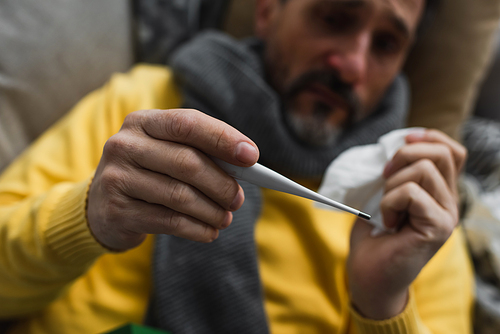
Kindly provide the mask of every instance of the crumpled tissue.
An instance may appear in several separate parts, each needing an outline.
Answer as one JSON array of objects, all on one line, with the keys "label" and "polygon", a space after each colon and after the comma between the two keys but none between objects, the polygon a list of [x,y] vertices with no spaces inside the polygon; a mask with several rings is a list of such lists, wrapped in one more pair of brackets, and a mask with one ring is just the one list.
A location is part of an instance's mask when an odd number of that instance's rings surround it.
[{"label": "crumpled tissue", "polygon": [[[354,147],[340,154],[328,167],[318,192],[324,196],[352,207],[371,215],[370,223],[375,226],[372,235],[376,235],[389,230],[383,225],[380,209],[380,204],[383,194],[385,180],[382,175],[386,164],[405,143],[405,137],[410,133],[426,131],[424,128],[406,128],[390,132],[379,138],[378,143]],[[330,206],[316,202],[315,206],[326,209],[337,210]]]}]

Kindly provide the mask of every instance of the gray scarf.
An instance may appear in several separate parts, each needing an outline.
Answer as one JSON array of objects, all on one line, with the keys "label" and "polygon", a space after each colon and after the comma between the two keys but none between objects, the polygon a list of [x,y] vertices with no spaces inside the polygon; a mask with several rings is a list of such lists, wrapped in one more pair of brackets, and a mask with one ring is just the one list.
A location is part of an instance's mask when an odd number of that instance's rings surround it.
[{"label": "gray scarf", "polygon": [[[373,143],[382,135],[403,125],[405,120],[408,96],[406,81],[401,77],[397,78],[375,112],[343,135],[334,146],[314,149],[305,146],[295,140],[282,123],[279,97],[266,82],[261,57],[262,44],[255,40],[240,43],[221,33],[209,32],[200,35],[180,48],[171,58],[171,66],[178,78],[182,88],[186,107],[198,109],[230,124],[252,139],[259,147],[261,155],[260,162],[283,173],[303,178],[312,178],[322,175],[330,162],[343,151],[352,146]],[[243,207],[234,214],[232,226],[220,233],[219,239],[210,244],[201,244],[168,235],[157,235],[153,263],[153,292],[146,320],[147,324],[170,331],[174,334],[189,333],[267,333],[268,329],[263,303],[254,237],[254,224],[259,217],[261,204],[260,190],[255,186],[241,181],[246,197]]]}]

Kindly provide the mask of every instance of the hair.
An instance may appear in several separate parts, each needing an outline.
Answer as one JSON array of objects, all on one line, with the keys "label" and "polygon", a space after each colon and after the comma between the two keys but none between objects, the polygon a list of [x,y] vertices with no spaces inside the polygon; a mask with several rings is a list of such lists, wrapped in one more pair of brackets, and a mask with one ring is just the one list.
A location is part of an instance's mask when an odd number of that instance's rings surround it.
[{"label": "hair", "polygon": [[[441,1],[442,0],[424,0],[426,1],[424,11],[417,30],[417,38],[423,35],[428,29],[431,25],[435,18],[437,12],[438,12]],[[284,1],[289,1],[287,0],[281,0]]]}]

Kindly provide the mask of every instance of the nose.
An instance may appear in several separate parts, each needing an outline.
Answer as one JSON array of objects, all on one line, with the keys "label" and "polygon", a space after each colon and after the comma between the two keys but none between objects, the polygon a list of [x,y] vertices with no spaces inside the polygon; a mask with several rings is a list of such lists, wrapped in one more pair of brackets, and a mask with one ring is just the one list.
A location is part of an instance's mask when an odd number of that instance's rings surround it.
[{"label": "nose", "polygon": [[335,41],[334,45],[328,54],[327,59],[327,65],[332,68],[338,71],[342,79],[347,83],[352,85],[356,85],[363,81],[366,77],[367,67],[371,37],[368,32],[361,32],[353,36],[349,36],[342,40]]}]

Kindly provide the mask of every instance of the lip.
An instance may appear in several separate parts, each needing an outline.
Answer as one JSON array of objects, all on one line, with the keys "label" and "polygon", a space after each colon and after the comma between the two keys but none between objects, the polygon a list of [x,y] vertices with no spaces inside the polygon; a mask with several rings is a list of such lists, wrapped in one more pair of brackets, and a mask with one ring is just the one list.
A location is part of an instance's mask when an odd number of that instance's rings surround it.
[{"label": "lip", "polygon": [[349,110],[348,104],[343,98],[333,91],[329,89],[323,85],[319,84],[312,84],[307,88],[307,92],[315,96],[334,108],[338,108],[342,109],[346,111]]}]

